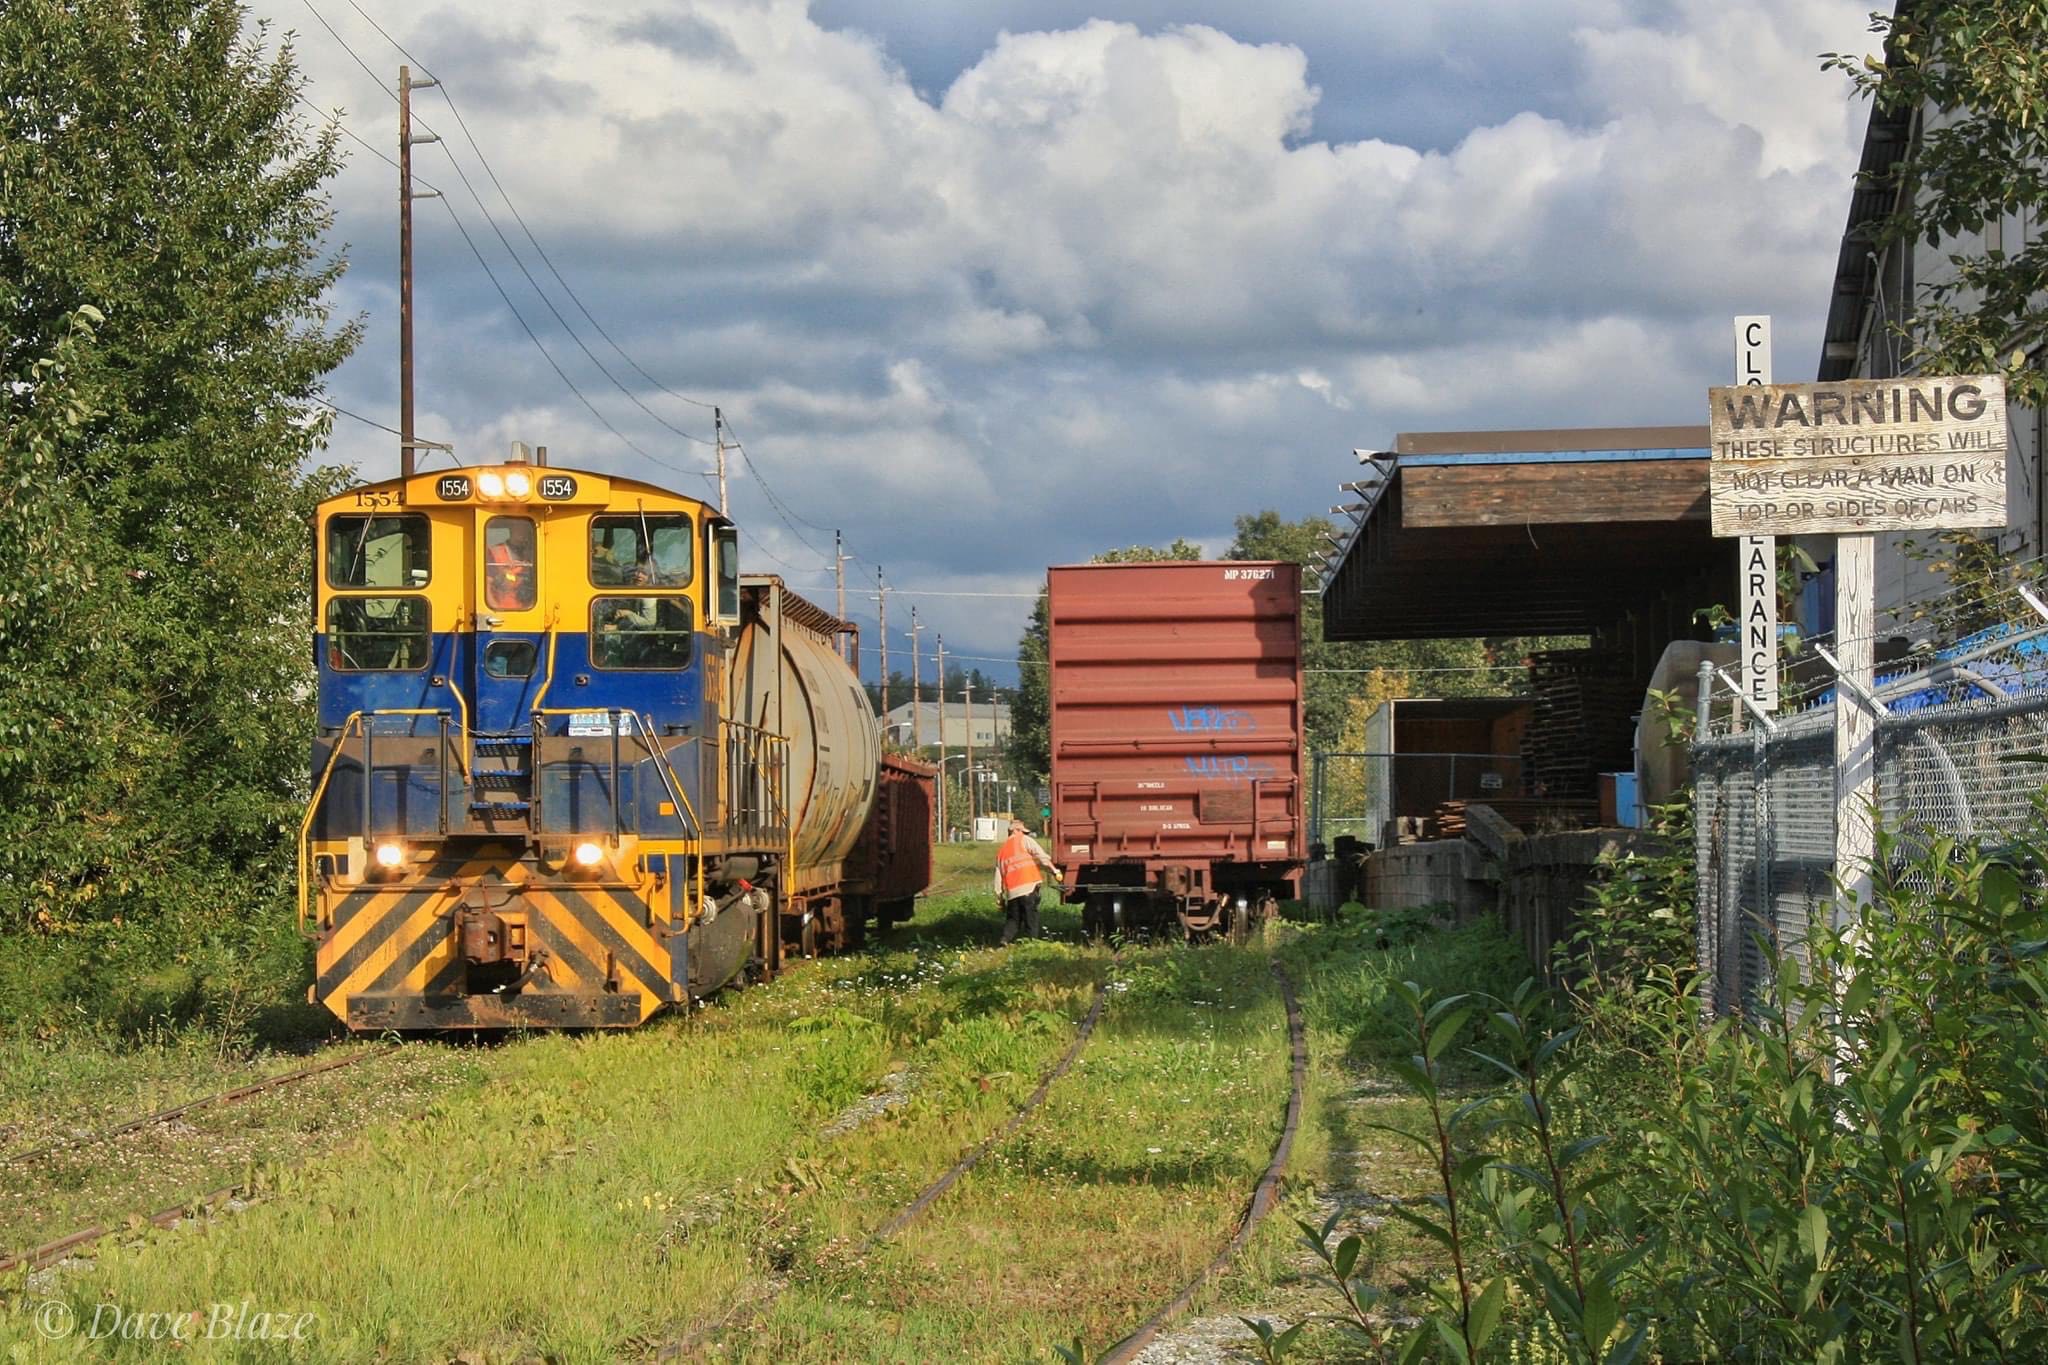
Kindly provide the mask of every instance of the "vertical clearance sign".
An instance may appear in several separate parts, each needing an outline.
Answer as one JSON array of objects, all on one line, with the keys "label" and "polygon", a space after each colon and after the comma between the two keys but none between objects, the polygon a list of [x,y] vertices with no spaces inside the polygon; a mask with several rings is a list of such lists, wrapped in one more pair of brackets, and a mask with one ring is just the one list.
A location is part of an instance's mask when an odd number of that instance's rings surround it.
[{"label": "vertical clearance sign", "polygon": [[[1741,641],[1739,665],[1741,684],[1752,702],[1763,712],[1774,712],[1779,706],[1778,619],[1775,534],[1745,534],[1740,543],[1739,637]],[[1742,387],[1762,387],[1772,383],[1771,325],[1769,316],[1740,316],[1734,319],[1735,384]]]}]

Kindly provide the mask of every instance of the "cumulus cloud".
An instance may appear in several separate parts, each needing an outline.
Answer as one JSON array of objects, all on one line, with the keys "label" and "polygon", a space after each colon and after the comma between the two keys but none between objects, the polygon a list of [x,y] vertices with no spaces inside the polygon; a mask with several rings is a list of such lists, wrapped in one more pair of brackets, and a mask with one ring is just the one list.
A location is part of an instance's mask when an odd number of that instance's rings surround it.
[{"label": "cumulus cloud", "polygon": [[[419,206],[421,428],[477,459],[516,439],[548,443],[557,459],[685,483],[711,466],[709,402],[718,402],[748,445],[729,475],[736,510],[774,566],[819,587],[833,526],[864,561],[947,581],[1026,582],[1043,564],[1176,535],[1222,542],[1239,511],[1320,512],[1354,445],[1383,446],[1398,429],[1691,420],[1726,366],[1725,319],[1736,311],[1778,314],[1780,368],[1794,374],[1817,340],[1863,112],[1814,56],[1861,42],[1862,0],[1491,3],[1277,8],[1211,0],[1102,7],[986,3],[937,8],[868,0],[701,0],[633,6],[587,0],[446,0],[379,20],[446,81],[523,218],[578,293],[572,301],[532,249],[439,97],[422,93],[420,115],[445,141],[417,154],[554,360],[539,355],[438,205]],[[345,407],[386,418],[393,406],[390,169],[361,152],[335,191],[354,265],[337,302],[370,315],[369,342],[332,385]],[[393,138],[389,99],[317,25],[296,44],[319,101],[379,148]],[[932,598],[931,616],[970,652],[1004,653],[1029,603]],[[376,473],[392,463],[389,438],[343,423],[336,448]],[[545,307],[463,188],[461,165],[556,308]],[[400,60],[368,26],[336,14],[335,27],[379,70]]]}]

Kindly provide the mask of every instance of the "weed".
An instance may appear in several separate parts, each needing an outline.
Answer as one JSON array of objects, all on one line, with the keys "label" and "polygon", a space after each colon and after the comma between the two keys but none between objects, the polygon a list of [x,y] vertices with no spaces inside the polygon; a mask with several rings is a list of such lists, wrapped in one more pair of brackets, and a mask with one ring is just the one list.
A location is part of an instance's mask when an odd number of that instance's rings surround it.
[{"label": "weed", "polygon": [[[1908,1361],[2042,1358],[2048,1351],[2048,1298],[2037,1269],[2048,1260],[2048,911],[2048,839],[2039,825],[1997,851],[1933,837],[1879,840],[1880,889],[1838,927],[1814,926],[1801,958],[1758,945],[1778,966],[1773,984],[1741,1017],[1700,1029],[1684,975],[1651,965],[1627,993],[1577,1005],[1641,1047],[1594,1047],[1580,1022],[1554,1021],[1534,984],[1488,1002],[1402,983],[1412,1055],[1389,1065],[1425,1103],[1429,1126],[1408,1136],[1436,1163],[1441,1189],[1429,1210],[1389,1210],[1443,1246],[1454,1272],[1402,1355],[1474,1359],[1510,1313],[1514,1339],[1568,1361],[1728,1358],[1845,1361],[1890,1353]],[[1460,1044],[1499,1084],[1454,1109],[1445,1104],[1440,1059]]]}]

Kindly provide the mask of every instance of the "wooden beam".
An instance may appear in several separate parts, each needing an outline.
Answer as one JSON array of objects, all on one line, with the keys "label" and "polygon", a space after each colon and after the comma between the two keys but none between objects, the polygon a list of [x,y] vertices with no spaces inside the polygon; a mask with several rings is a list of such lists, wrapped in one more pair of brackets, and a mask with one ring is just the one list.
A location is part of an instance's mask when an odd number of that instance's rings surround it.
[{"label": "wooden beam", "polygon": [[1514,465],[1434,466],[1402,468],[1399,474],[1403,492],[1402,523],[1404,527],[1463,527],[1493,525],[1545,525],[1614,522],[1705,522],[1709,515],[1706,459]]}]

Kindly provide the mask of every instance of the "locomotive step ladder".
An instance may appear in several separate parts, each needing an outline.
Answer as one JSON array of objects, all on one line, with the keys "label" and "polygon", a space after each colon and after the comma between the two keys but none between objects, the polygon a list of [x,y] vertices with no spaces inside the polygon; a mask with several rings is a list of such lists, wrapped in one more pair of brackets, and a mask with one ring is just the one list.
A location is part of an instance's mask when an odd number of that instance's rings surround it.
[{"label": "locomotive step ladder", "polygon": [[473,815],[489,820],[514,819],[530,820],[533,809],[534,739],[529,733],[472,734],[471,793],[469,808]]}]

